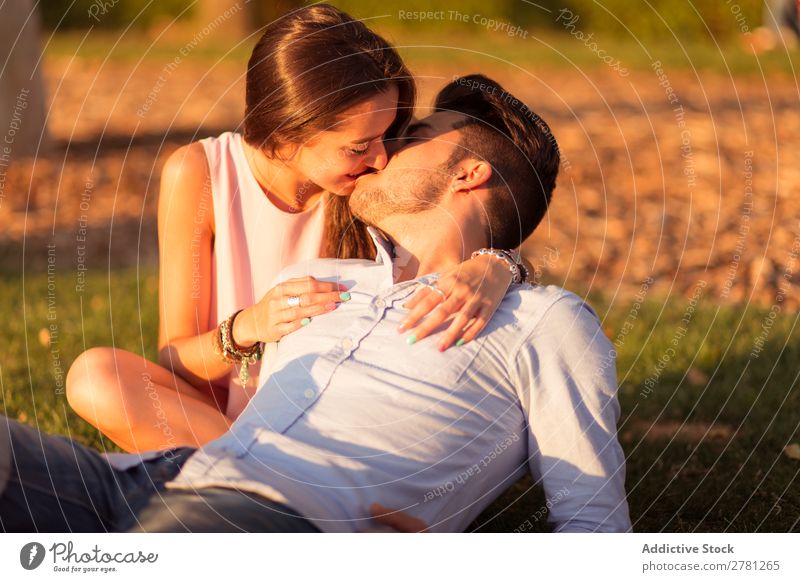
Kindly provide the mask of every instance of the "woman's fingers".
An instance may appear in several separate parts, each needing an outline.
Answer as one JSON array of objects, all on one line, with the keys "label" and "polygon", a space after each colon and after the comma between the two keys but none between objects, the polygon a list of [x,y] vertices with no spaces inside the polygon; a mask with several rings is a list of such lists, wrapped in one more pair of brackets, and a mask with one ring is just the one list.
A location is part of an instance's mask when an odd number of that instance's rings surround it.
[{"label": "woman's fingers", "polygon": [[[410,310],[406,317],[401,323],[398,332],[402,333],[417,325],[418,322],[443,302],[442,294],[435,291],[428,286],[424,286],[415,293],[411,300],[403,306]],[[419,339],[424,336],[420,336]]]},{"label": "woman's fingers", "polygon": [[281,310],[279,317],[279,322],[287,322],[306,319],[321,315],[331,311],[335,309],[338,303],[332,300],[325,303],[316,303],[306,307],[288,308]]},{"label": "woman's fingers", "polygon": [[[441,294],[433,290],[431,286],[420,283],[420,286],[412,297],[412,298],[405,302],[402,306],[410,311],[414,309],[420,302],[429,298],[431,293],[436,297],[441,297]],[[434,283],[435,287],[443,291],[445,297],[449,297],[451,294],[457,281],[450,275],[439,277]]]},{"label": "woman's fingers", "polygon": [[471,303],[466,303],[456,315],[448,328],[443,334],[437,345],[438,351],[444,351],[457,342],[460,346],[467,341],[463,338],[464,330],[473,319],[473,312],[475,308]]},{"label": "woman's fingers", "polygon": [[485,310],[481,309],[470,322],[460,339],[463,340],[460,345],[462,345],[471,341],[481,333],[491,318],[491,315],[486,314]]},{"label": "woman's fingers", "polygon": [[280,323],[274,326],[274,332],[276,337],[272,341],[279,341],[283,337],[303,327],[302,320],[295,320],[292,321]]},{"label": "woman's fingers", "polygon": [[413,342],[419,341],[428,336],[454,313],[458,312],[461,306],[461,300],[456,296],[448,298],[448,300],[435,306],[420,324],[412,329],[409,337],[414,337]]},{"label": "woman's fingers", "polygon": [[[256,306],[255,323],[257,337],[264,341],[278,341],[284,336],[309,323],[310,318],[321,315],[335,309],[336,305],[351,298],[345,286],[339,283],[318,281],[312,277],[302,277],[288,280],[273,287]],[[291,297],[298,299],[288,303]]]},{"label": "woman's fingers", "polygon": [[334,310],[342,300],[336,296],[335,298],[327,294],[316,294],[315,303],[304,307],[287,307],[277,312],[275,331],[279,339],[288,334],[310,323],[312,318],[322,315]]},{"label": "woman's fingers", "polygon": [[411,299],[402,305],[402,306],[410,311],[432,290],[427,286],[422,286],[415,292]]},{"label": "woman's fingers", "polygon": [[282,297],[309,295],[319,293],[341,293],[346,292],[347,288],[342,283],[318,281],[312,277],[304,277],[302,278],[290,279],[278,285],[276,289]]},{"label": "woman's fingers", "polygon": [[337,291],[335,292],[307,293],[296,295],[299,299],[299,305],[290,306],[287,299],[293,295],[287,295],[283,296],[277,301],[278,307],[281,311],[288,308],[305,308],[317,305],[325,305],[331,303],[337,304],[349,300],[349,296]]},{"label": "woman's fingers", "polygon": [[[492,307],[474,297],[468,301],[464,302],[455,295],[445,302],[435,307],[418,327],[411,329],[410,337],[414,338],[412,344],[429,335],[449,317],[455,314],[452,321],[437,342],[437,349],[442,352],[454,345],[460,346],[476,338],[485,327],[491,318]],[[422,310],[426,304],[422,301],[417,308]]]}]

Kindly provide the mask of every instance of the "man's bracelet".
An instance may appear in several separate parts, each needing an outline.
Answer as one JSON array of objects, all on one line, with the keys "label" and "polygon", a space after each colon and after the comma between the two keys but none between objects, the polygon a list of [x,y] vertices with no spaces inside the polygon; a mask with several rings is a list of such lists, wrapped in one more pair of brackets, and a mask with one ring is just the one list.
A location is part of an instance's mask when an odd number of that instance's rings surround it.
[{"label": "man's bracelet", "polygon": [[472,253],[471,258],[475,258],[482,255],[489,255],[506,263],[512,274],[512,283],[517,284],[529,281],[529,271],[522,262],[516,260],[511,251],[501,249],[483,248]]}]

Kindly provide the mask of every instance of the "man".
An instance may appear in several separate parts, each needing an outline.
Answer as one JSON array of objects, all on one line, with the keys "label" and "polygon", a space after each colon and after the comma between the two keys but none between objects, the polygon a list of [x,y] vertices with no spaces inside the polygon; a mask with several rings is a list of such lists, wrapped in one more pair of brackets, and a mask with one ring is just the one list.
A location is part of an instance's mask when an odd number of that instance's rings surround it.
[{"label": "man", "polygon": [[[528,237],[544,216],[554,187],[559,161],[558,148],[545,122],[489,78],[474,75],[451,82],[438,96],[435,113],[409,128],[384,171],[361,177],[351,199],[352,210],[370,226],[379,253],[376,261],[317,260],[285,269],[283,279],[313,274],[318,279],[343,281],[350,288],[351,300],[282,340],[270,358],[269,376],[227,434],[199,450],[179,449],[120,471],[86,449],[45,436],[41,447],[33,430],[9,421],[10,449],[21,447],[38,462],[11,472],[10,487],[0,498],[0,517],[5,527],[34,527],[36,510],[23,505],[23,485],[31,479],[36,491],[56,489],[63,517],[51,508],[44,515],[59,525],[74,520],[87,528],[157,531],[358,531],[372,527],[370,507],[381,501],[436,532],[461,531],[496,497],[527,471],[544,487],[555,531],[628,531],[630,523],[624,489],[624,457],[615,435],[619,410],[614,369],[604,364],[611,347],[589,306],[561,288],[515,284],[479,337],[446,351],[437,350],[437,331],[420,341],[397,333],[409,311],[402,306],[420,285],[433,285],[436,274],[484,247],[514,248]],[[65,470],[61,460],[75,446],[80,462]],[[430,287],[422,301],[442,301],[441,293]],[[81,471],[91,473],[84,488],[75,484]],[[489,317],[476,304],[474,317]],[[60,469],[47,475],[48,461]],[[41,505],[54,505],[50,496]]]}]

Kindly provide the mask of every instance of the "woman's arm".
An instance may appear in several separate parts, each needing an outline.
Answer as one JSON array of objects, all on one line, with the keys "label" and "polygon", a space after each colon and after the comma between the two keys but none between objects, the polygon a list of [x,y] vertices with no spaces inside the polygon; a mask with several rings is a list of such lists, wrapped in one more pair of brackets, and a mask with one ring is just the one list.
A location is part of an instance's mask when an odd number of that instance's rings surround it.
[{"label": "woman's arm", "polygon": [[212,339],[217,330],[208,331],[212,284],[211,269],[214,235],[213,203],[209,168],[202,144],[198,142],[180,148],[169,157],[162,172],[158,210],[159,254],[160,265],[159,280],[159,363],[196,387],[221,378],[230,370],[230,366],[214,353]]},{"label": "woman's arm", "polygon": [[[207,332],[212,289],[211,266],[214,241],[214,220],[209,168],[202,144],[196,143],[179,149],[169,157],[162,173],[161,192],[158,209],[160,262],[159,293],[160,302],[159,363],[195,386],[222,378],[232,367],[214,352],[212,340],[216,329]],[[287,281],[275,286],[255,304],[244,309],[235,319],[232,338],[241,346],[249,346],[259,341],[273,342],[301,327],[304,319],[319,316],[335,308],[336,304],[344,300],[340,294],[347,289],[336,283],[316,281],[311,276]],[[286,301],[291,296],[300,297],[300,307],[291,307]]]}]

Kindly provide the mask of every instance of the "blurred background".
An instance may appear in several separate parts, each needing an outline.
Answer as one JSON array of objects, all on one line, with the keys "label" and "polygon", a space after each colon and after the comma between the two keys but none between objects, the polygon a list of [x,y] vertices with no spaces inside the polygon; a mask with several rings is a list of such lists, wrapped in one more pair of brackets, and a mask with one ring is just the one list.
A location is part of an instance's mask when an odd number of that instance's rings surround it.
[{"label": "blurred background", "polygon": [[[479,71],[497,80],[548,121],[562,150],[561,173],[549,216],[523,248],[542,282],[560,285],[589,298],[615,347],[623,413],[618,430],[628,458],[628,492],[636,531],[788,531],[800,529],[800,395],[797,387],[800,226],[800,87],[797,76],[798,2],[742,0],[590,0],[402,1],[371,5],[354,1],[330,2],[369,24],[396,46],[419,81],[421,116],[438,89],[455,76]],[[114,447],[69,411],[64,394],[65,373],[78,353],[94,345],[113,345],[155,357],[157,326],[157,253],[156,208],[160,170],[166,157],[182,144],[241,127],[246,61],[262,26],[301,3],[284,1],[6,0],[0,7],[0,300],[5,316],[0,324],[0,387],[6,414],[103,449]],[[525,478],[488,509],[470,528],[481,531],[546,530],[543,495]]]}]

